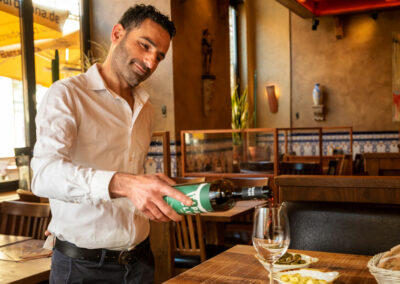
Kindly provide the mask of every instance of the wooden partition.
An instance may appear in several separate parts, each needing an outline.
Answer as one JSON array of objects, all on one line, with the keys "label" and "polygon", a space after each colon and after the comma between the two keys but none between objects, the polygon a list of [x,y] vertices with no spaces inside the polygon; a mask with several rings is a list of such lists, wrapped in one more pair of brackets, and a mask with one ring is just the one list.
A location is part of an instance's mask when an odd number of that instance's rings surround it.
[{"label": "wooden partition", "polygon": [[[235,129],[185,130],[181,132],[181,166],[182,176],[227,177],[244,176],[267,176],[272,177],[280,174],[279,165],[283,156],[287,157],[288,161],[308,163],[319,163],[322,173],[327,170],[329,161],[334,160],[340,160],[339,174],[352,174],[352,154],[353,134],[352,127],[346,126],[336,126],[334,127],[316,127],[294,128],[263,128]],[[239,168],[233,166],[231,170],[221,169],[217,170],[207,169],[188,170],[189,163],[194,163],[198,156],[205,155],[207,151],[219,151],[221,155],[230,151],[233,163],[239,160],[241,164]],[[333,131],[344,131],[348,132],[349,140],[347,153],[341,153],[337,155],[323,155],[323,143],[330,143],[323,140],[323,135],[328,134]],[[317,135],[317,154],[310,156],[299,155],[295,156],[291,154],[289,146],[292,142],[292,134],[309,134],[313,136]],[[221,144],[211,149],[207,149],[212,143]],[[261,150],[264,149],[264,155],[255,154]],[[260,167],[257,171],[251,169],[256,166]],[[244,170],[243,165],[251,167]],[[312,136],[313,144],[316,138]],[[237,143],[239,137],[240,143]]]},{"label": "wooden partition", "polygon": [[[280,163],[284,162],[285,157],[294,163],[304,163],[304,169],[307,163],[320,165],[318,169],[311,172],[307,172],[307,174],[325,174],[328,170],[329,161],[337,160],[339,166],[337,167],[336,174],[352,174],[352,145],[353,141],[352,134],[352,127],[344,126],[336,127],[316,127],[294,128],[261,128],[237,129],[181,130],[181,168],[182,176],[187,177],[205,177],[209,180],[222,178],[239,177],[267,177],[272,178],[280,174]],[[348,131],[349,140],[348,148],[345,153],[338,155],[323,156],[323,143],[331,143],[328,141],[323,141],[323,134],[336,133],[333,131]],[[291,155],[289,145],[297,139],[292,140],[293,134],[310,135],[312,143],[318,142],[316,153],[315,156]],[[200,159],[204,159],[211,151],[214,155],[218,155],[231,158],[230,163],[234,163],[239,161],[239,169],[233,165],[227,170],[222,168],[218,170],[201,168],[194,169],[193,165]],[[273,189],[274,197],[278,196],[277,188],[274,183],[270,183]],[[251,151],[264,149],[264,156],[255,154]],[[294,171],[289,174],[301,174],[303,171]],[[252,166],[257,166],[262,169],[252,170]],[[192,169],[188,166],[192,162]],[[242,168],[244,164],[249,168]],[[237,143],[239,137],[241,143]]]},{"label": "wooden partition", "polygon": [[161,138],[162,142],[163,150],[163,170],[164,174],[170,177],[171,175],[171,166],[170,147],[170,132],[168,131],[158,131],[160,132],[155,132],[151,135],[153,139]]},{"label": "wooden partition", "polygon": [[[170,265],[165,265],[170,262],[171,257],[170,242],[170,235],[169,233],[171,224],[168,222],[158,222],[150,221],[150,238],[151,248],[154,255],[155,261],[155,276],[154,283],[161,283],[166,280],[172,276],[171,267]],[[161,131],[157,132],[154,132],[152,136],[152,141],[156,141],[161,140],[162,145],[163,149],[163,173],[170,177],[171,175],[170,141],[170,135],[169,131]]]},{"label": "wooden partition", "polygon": [[312,163],[320,163],[322,159],[322,174],[328,174],[329,169],[329,165],[331,161],[337,161],[337,169],[335,175],[352,175],[353,171],[352,162],[352,154],[339,154],[339,155],[317,156],[307,156],[285,155],[283,156],[283,160],[289,162]]},{"label": "wooden partition", "polygon": [[[248,177],[273,176],[277,169],[275,168],[278,161],[277,148],[277,129],[273,128],[256,128],[254,129],[226,129],[204,130],[187,130],[181,131],[181,154],[182,176],[228,177],[233,177],[237,176],[244,177]],[[233,162],[237,161],[244,162],[251,160],[248,148],[257,143],[254,139],[249,138],[251,135],[256,136],[257,135],[266,134],[270,135],[272,142],[270,157],[265,158],[273,164],[273,170],[269,172],[260,172],[254,171],[240,172],[240,169],[234,169],[226,171],[188,171],[188,154],[190,151],[197,152],[201,155],[205,152],[201,150],[194,149],[195,146],[201,147],[201,145],[206,145],[208,140],[215,140],[224,141],[223,148],[214,150],[214,151],[230,149]],[[201,140],[194,145],[187,145],[186,135],[192,139]],[[240,143],[236,142],[240,139]]]},{"label": "wooden partition", "polygon": [[363,153],[364,160],[365,170],[370,176],[400,176],[400,153]]},{"label": "wooden partition", "polygon": [[275,178],[275,183],[279,188],[279,201],[305,201],[328,202],[347,202],[368,203],[391,204],[400,205],[400,177],[357,176],[320,176],[282,175]]}]

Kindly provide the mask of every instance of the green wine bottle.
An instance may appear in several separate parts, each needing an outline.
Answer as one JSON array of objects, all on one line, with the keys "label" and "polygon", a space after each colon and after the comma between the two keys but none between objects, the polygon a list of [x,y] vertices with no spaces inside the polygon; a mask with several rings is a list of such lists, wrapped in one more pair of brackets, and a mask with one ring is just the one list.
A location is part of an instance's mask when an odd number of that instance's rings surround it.
[{"label": "green wine bottle", "polygon": [[164,197],[165,201],[177,212],[180,214],[193,214],[205,212],[220,211],[225,211],[233,207],[237,200],[242,200],[260,198],[268,199],[271,195],[271,191],[268,186],[258,187],[249,187],[235,188],[234,184],[228,180],[222,179],[207,183],[185,184],[172,186],[188,196],[193,200],[193,204],[190,206],[186,206],[175,199],[167,196]]}]

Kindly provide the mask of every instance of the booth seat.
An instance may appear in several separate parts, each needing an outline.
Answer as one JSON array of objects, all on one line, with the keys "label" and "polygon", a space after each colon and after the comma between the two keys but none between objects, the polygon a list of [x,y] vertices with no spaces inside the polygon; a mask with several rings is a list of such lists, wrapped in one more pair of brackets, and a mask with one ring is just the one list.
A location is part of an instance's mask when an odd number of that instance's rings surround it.
[{"label": "booth seat", "polygon": [[290,224],[291,236],[290,248],[295,249],[319,251],[354,254],[367,255],[373,255],[387,250],[400,243],[400,206],[394,205],[359,203],[333,202],[309,202],[293,201],[291,202],[286,202]]}]

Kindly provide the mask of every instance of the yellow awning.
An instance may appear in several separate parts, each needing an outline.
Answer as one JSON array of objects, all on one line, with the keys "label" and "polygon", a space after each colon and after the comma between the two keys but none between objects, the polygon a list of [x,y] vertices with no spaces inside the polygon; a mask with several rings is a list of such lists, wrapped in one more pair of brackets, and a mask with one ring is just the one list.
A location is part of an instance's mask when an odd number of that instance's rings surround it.
[{"label": "yellow awning", "polygon": [[[35,40],[40,39],[56,38],[62,36],[62,28],[69,14],[69,11],[55,9],[37,4],[33,4],[34,36]],[[20,24],[19,13],[19,0],[4,0],[0,2],[0,46],[4,46],[12,44],[20,43],[20,30],[19,26]]]},{"label": "yellow awning", "polygon": [[[79,30],[70,34],[62,36],[62,30],[64,23],[68,17],[69,11],[55,9],[41,5],[33,4],[34,36],[36,83],[48,87],[52,84],[51,61],[54,57],[55,48],[59,51],[60,65],[60,79],[80,73],[80,61]],[[18,80],[22,80],[20,39],[19,0],[2,0],[0,3],[0,76],[6,77]]]},{"label": "yellow awning", "polygon": [[[48,87],[52,84],[51,61],[54,57],[54,53],[55,49],[58,49],[60,62],[60,79],[81,73],[79,37],[79,30],[72,33],[56,39],[35,41],[35,65],[36,83]],[[0,47],[0,76],[6,77],[18,80],[22,80],[20,45],[11,45],[13,46]]]}]

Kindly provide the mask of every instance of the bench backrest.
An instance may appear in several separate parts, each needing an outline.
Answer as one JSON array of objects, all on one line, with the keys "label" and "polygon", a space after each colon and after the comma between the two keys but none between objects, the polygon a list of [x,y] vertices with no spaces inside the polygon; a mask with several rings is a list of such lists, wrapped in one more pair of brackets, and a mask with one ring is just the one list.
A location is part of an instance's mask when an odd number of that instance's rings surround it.
[{"label": "bench backrest", "polygon": [[400,206],[393,205],[373,204],[359,203],[315,202],[286,202],[289,216],[291,232],[291,241],[290,248],[295,249],[369,255],[373,255],[387,250],[400,243]]}]

